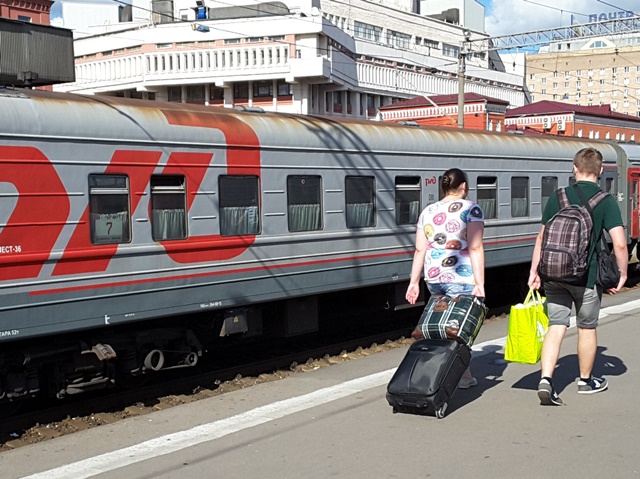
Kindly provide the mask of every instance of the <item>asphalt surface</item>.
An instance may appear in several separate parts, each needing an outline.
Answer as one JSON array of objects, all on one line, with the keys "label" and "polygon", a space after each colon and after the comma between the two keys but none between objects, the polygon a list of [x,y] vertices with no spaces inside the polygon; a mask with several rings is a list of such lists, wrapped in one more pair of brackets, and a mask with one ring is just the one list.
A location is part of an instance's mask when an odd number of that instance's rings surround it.
[{"label": "asphalt surface", "polygon": [[136,417],[0,454],[2,479],[24,478],[71,479],[87,478],[166,479],[207,478],[504,478],[640,478],[640,414],[637,407],[640,390],[638,342],[640,335],[640,291],[635,290],[604,298],[598,335],[600,344],[594,374],[607,377],[610,390],[592,395],[577,395],[577,330],[572,327],[566,335],[554,381],[566,406],[540,406],[536,393],[540,367],[503,362],[503,348],[508,321],[502,320],[485,323],[475,344],[472,370],[479,382],[475,388],[457,391],[444,419],[393,413],[385,398],[385,386],[407,349],[392,350],[143,416]]}]

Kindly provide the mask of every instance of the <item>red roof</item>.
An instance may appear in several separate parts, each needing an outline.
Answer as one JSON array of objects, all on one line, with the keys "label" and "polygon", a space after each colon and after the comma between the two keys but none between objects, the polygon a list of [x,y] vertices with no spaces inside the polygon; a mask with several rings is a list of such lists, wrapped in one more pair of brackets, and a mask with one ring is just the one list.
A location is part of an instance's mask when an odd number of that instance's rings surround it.
[{"label": "red roof", "polygon": [[[449,95],[443,95],[429,96],[430,102],[423,96],[419,96],[406,100],[397,102],[390,105],[381,106],[380,110],[428,106],[433,106],[433,102],[437,105],[452,104],[458,104],[458,94],[451,94]],[[508,106],[510,102],[474,93],[465,93],[465,103],[484,102]]]},{"label": "red roof", "polygon": [[535,116],[549,114],[570,113],[623,120],[627,121],[640,122],[640,118],[634,116],[613,112],[611,110],[610,105],[583,106],[551,101],[541,101],[506,111],[505,118],[513,118],[525,116]]}]

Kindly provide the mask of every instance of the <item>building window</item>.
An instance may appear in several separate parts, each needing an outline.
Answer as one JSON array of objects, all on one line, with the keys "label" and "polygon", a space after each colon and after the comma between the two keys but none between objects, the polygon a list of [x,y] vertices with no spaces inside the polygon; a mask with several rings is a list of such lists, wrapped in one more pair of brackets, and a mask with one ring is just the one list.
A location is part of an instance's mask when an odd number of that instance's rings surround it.
[{"label": "building window", "polygon": [[242,82],[240,83],[236,83],[233,85],[234,99],[248,99],[249,94],[248,93],[249,91],[247,82]]},{"label": "building window", "polygon": [[222,103],[224,100],[224,88],[218,87],[214,85],[210,85],[210,100],[211,102]]},{"label": "building window", "polygon": [[420,205],[421,191],[421,178],[418,176],[400,176],[395,178],[395,199],[396,221],[398,225],[408,224],[413,225],[417,224],[419,214],[421,209]]},{"label": "building window", "polygon": [[93,244],[106,244],[127,243],[131,241],[130,227],[129,186],[128,177],[124,175],[89,175],[90,228],[91,240]]},{"label": "building window", "polygon": [[32,22],[32,18],[28,16],[20,15],[18,15],[17,19],[20,21],[27,22],[31,23]]},{"label": "building window", "polygon": [[171,86],[167,88],[167,94],[169,103],[170,102],[181,102],[182,100],[182,87],[180,86]]},{"label": "building window", "polygon": [[260,228],[259,195],[259,178],[256,176],[222,175],[219,180],[220,235],[224,236],[253,235],[258,234]]},{"label": "building window", "polygon": [[156,241],[186,239],[186,189],[184,176],[155,175],[151,177],[150,185],[151,193],[151,214],[152,238]]},{"label": "building window", "polygon": [[512,177],[511,182],[511,217],[524,217],[529,216],[529,177]]},{"label": "building window", "polygon": [[332,97],[333,95],[333,112],[336,113],[342,113],[343,109],[342,100],[342,92],[340,91],[334,91]]},{"label": "building window", "polygon": [[187,102],[192,103],[204,103],[205,99],[205,85],[187,85]]},{"label": "building window", "polygon": [[395,47],[408,49],[410,46],[411,37],[409,35],[389,30],[388,29],[387,34],[387,44]]},{"label": "building window", "polygon": [[283,80],[278,80],[277,85],[277,94],[279,97],[286,96],[292,96],[293,92],[293,88],[292,85]]},{"label": "building window", "polygon": [[380,42],[382,34],[382,28],[372,25],[356,21],[354,23],[354,37],[377,42]]},{"label": "building window", "polygon": [[497,210],[496,206],[497,202],[497,177],[493,176],[479,176],[477,180],[477,202],[484,214],[485,219],[493,219],[497,218]]},{"label": "building window", "polygon": [[346,224],[347,228],[351,228],[370,227],[375,225],[374,220],[375,216],[374,189],[374,177],[369,177],[347,176],[345,180]]},{"label": "building window", "polygon": [[322,207],[321,203],[322,189],[320,176],[310,176],[295,175],[287,177],[288,226],[290,232],[309,231],[319,230],[322,228],[321,215]]},{"label": "building window", "polygon": [[452,57],[457,59],[460,53],[460,48],[457,46],[444,43],[442,45],[442,52],[444,56]]},{"label": "building window", "polygon": [[255,98],[273,98],[273,81],[268,80],[266,81],[258,81],[254,83],[253,96]]}]

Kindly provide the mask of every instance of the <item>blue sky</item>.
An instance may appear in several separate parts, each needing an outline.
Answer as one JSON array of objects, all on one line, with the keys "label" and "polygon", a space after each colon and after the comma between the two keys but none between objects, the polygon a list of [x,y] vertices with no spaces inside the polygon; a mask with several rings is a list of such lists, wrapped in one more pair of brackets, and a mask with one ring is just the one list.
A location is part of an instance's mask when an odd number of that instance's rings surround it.
[{"label": "blue sky", "polygon": [[589,23],[589,15],[595,14],[599,15],[604,13],[608,14],[620,11],[632,11],[640,14],[640,2],[635,0],[495,0],[476,0],[485,6],[485,29],[491,36],[498,36],[549,29],[570,25],[572,18],[581,23]]},{"label": "blue sky", "polygon": [[[496,0],[476,0],[485,6],[485,29],[491,36],[499,36],[548,29],[570,25],[573,18],[581,23],[588,23],[590,14],[613,13],[619,11],[633,11],[640,14],[640,2],[635,0]],[[60,9],[59,2],[56,2],[52,8],[51,20],[60,16]],[[109,2],[114,0],[97,0]],[[267,0],[254,0],[258,2]]]}]

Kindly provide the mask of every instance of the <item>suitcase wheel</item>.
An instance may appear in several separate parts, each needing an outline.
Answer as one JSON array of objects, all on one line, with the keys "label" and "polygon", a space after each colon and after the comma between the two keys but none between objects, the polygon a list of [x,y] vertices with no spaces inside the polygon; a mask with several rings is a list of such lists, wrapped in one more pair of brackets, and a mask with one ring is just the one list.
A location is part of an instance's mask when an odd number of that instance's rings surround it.
[{"label": "suitcase wheel", "polygon": [[398,413],[398,411],[394,406],[392,409],[392,413],[394,414]]},{"label": "suitcase wheel", "polygon": [[441,419],[445,417],[445,415],[448,404],[445,402],[442,406],[435,411],[435,414],[436,418]]}]

